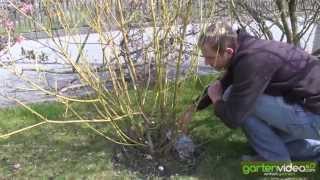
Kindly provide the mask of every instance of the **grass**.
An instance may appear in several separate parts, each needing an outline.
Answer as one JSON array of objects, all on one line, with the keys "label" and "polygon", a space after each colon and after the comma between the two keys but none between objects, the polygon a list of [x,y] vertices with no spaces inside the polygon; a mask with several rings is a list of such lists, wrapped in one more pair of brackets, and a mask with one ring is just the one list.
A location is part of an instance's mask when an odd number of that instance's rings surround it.
[{"label": "grass", "polygon": [[[113,144],[102,137],[93,133],[90,129],[83,125],[74,124],[62,125],[46,124],[37,128],[18,134],[6,139],[0,140],[0,179],[107,179],[161,179],[158,177],[147,177],[136,172],[132,172],[124,167],[118,168],[114,167],[112,163],[112,158],[113,152],[112,148]],[[240,130],[232,131],[226,128],[214,115],[210,107],[205,111],[196,113],[190,128],[192,128],[191,134],[195,141],[203,143],[199,148],[202,150],[199,158],[200,162],[192,174],[182,174],[176,175],[170,179],[248,179],[248,177],[243,176],[240,171],[240,161],[239,157],[243,154],[250,153],[250,149],[246,143],[246,139]],[[0,110],[0,134],[22,127],[36,123],[40,121],[37,117],[21,107],[17,107]],[[181,92],[180,105],[177,111],[181,111],[201,92],[201,87],[211,81],[213,77],[206,77],[199,81],[188,81]],[[63,119],[64,108],[58,103],[33,104],[33,108],[46,115],[50,119]],[[313,179],[318,179],[320,176],[318,175]]]},{"label": "grass", "polygon": [[[78,179],[82,177],[91,177],[88,179],[117,179],[121,179],[118,172],[112,169],[111,158],[111,150],[107,148],[111,145],[107,141],[99,136],[95,136],[90,130],[80,125],[53,125],[49,124],[11,137],[0,142],[0,178],[29,179]],[[39,121],[36,117],[25,110],[21,108],[5,109],[0,112],[0,121],[1,129],[12,129],[35,123]],[[62,117],[63,109],[59,104],[54,103],[34,105],[33,107],[42,112],[47,112],[47,117],[53,119]],[[130,177],[130,171],[125,176]]]}]

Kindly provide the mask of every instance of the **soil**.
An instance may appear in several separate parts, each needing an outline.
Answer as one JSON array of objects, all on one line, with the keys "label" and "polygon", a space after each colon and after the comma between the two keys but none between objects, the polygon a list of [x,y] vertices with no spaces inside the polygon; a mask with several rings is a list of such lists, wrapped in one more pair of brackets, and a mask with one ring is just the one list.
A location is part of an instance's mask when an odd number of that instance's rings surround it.
[{"label": "soil", "polygon": [[194,174],[195,170],[201,159],[201,152],[203,152],[203,149],[197,147],[192,157],[193,158],[185,159],[183,160],[179,158],[178,153],[174,150],[172,150],[165,155],[156,155],[152,156],[146,152],[145,152],[140,149],[124,146],[115,146],[112,161],[114,168],[120,170],[125,169],[137,173],[141,174],[144,178],[157,177],[161,177],[162,179],[166,179],[173,176],[182,175],[190,175]]}]

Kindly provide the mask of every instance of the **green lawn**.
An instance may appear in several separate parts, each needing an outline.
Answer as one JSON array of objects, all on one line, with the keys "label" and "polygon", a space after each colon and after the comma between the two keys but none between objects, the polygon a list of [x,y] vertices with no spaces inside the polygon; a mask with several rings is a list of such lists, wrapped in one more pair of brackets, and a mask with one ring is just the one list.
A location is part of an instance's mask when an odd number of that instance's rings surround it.
[{"label": "green lawn", "polygon": [[[142,174],[130,171],[124,167],[116,168],[112,164],[113,144],[102,137],[96,134],[84,125],[69,124],[67,125],[46,124],[37,128],[12,136],[7,139],[0,140],[0,179],[110,179],[162,179],[159,177],[148,177]],[[196,127],[191,132],[192,136],[195,141],[205,143],[198,148],[200,148],[199,163],[192,173],[188,172],[175,175],[170,179],[228,179],[232,180],[237,179],[249,179],[241,174],[239,157],[243,154],[247,154],[251,152],[241,131],[232,131],[226,128],[218,119],[214,117],[212,110],[209,108],[205,111],[196,113],[193,122],[190,127]],[[21,107],[5,109],[0,111],[0,134],[22,127],[36,123],[40,121],[37,117]],[[56,103],[33,104],[34,108],[43,113],[50,119],[62,119],[64,111],[63,107]],[[200,90],[194,89],[192,82],[181,92],[186,98],[181,98],[179,112],[186,106],[195,95],[199,94]],[[313,179],[319,179],[319,175]]]}]

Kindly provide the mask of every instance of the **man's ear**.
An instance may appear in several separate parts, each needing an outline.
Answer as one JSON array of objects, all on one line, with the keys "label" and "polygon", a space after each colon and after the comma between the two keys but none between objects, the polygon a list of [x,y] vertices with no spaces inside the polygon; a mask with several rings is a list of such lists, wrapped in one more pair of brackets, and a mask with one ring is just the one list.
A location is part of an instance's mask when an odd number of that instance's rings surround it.
[{"label": "man's ear", "polygon": [[226,48],[226,52],[231,55],[235,54],[234,53],[234,50],[231,48]]}]

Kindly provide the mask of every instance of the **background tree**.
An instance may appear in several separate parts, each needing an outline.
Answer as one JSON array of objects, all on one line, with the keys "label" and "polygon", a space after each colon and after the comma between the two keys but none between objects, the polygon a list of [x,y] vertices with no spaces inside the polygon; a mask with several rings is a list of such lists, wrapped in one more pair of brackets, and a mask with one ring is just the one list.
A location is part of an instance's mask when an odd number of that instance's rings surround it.
[{"label": "background tree", "polygon": [[[320,5],[319,1],[313,0],[282,0],[268,1],[270,0],[252,1],[229,0],[227,1],[220,1],[219,3],[224,5],[223,7],[230,9],[231,17],[235,19],[239,24],[243,28],[247,27],[248,28],[259,37],[263,37],[266,39],[274,39],[274,35],[270,29],[275,27],[281,31],[281,37],[277,40],[283,41],[297,45],[303,48],[305,47],[306,42],[301,42],[302,38],[306,33],[314,30],[315,26],[319,21]],[[307,41],[308,41],[310,37],[307,37]]]}]

